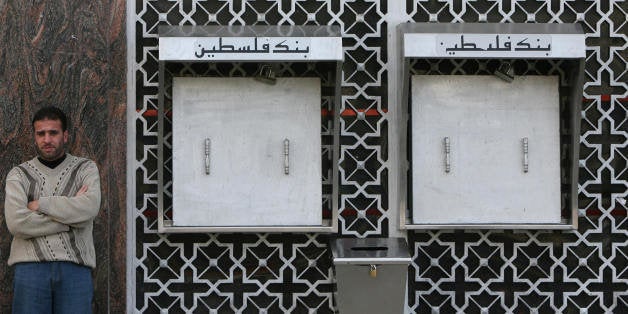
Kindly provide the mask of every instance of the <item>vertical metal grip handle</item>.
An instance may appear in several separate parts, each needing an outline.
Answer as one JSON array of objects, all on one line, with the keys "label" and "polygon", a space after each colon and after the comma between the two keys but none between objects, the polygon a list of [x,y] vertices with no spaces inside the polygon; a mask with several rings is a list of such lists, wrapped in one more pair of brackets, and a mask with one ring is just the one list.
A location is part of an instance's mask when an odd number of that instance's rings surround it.
[{"label": "vertical metal grip handle", "polygon": [[210,173],[210,156],[211,142],[209,138],[206,138],[205,141],[205,171],[206,175],[209,175]]},{"label": "vertical metal grip handle", "polygon": [[284,139],[283,144],[284,142],[284,172],[287,176],[289,173],[289,141],[288,139]]},{"label": "vertical metal grip handle", "polygon": [[523,152],[523,169],[524,173],[527,173],[529,169],[528,147],[529,145],[528,138],[526,137],[525,136],[522,140]]},{"label": "vertical metal grip handle", "polygon": [[448,173],[451,171],[451,160],[450,158],[451,146],[449,137],[445,137],[443,141],[444,145],[445,157],[445,172]]}]

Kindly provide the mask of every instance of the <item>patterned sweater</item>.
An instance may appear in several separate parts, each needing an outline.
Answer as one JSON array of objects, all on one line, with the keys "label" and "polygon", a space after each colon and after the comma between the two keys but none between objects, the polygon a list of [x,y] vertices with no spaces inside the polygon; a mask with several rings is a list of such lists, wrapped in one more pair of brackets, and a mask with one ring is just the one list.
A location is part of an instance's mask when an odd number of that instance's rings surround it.
[{"label": "patterned sweater", "polygon": [[[21,164],[10,171],[6,178],[5,217],[8,228],[13,236],[8,264],[11,265],[22,262],[54,261],[68,261],[94,268],[96,264],[93,240],[93,222],[99,211],[101,198],[99,173],[96,164],[90,160],[66,154],[66,159],[54,169],[45,166],[36,158]],[[33,212],[27,208],[27,203],[33,200],[39,200],[39,210]],[[79,196],[75,196],[77,192],[84,184],[88,186],[87,192]]]}]

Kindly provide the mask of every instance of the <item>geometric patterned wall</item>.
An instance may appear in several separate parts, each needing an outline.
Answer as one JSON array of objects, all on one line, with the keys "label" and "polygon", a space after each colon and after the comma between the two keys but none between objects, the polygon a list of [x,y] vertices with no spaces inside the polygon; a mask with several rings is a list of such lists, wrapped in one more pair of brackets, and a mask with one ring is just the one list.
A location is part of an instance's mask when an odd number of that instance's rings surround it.
[{"label": "geometric patterned wall", "polygon": [[[129,4],[132,49],[129,69],[135,77],[129,112],[136,152],[129,152],[129,172],[135,174],[128,197],[133,197],[135,207],[129,210],[130,275],[128,307],[131,311],[153,313],[208,313],[253,312],[331,313],[335,311],[332,265],[327,246],[327,235],[313,234],[158,234],[157,229],[157,118],[158,98],[157,25],[339,25],[343,35],[344,59],[342,82],[339,219],[339,235],[350,237],[388,237],[398,224],[394,212],[395,201],[389,199],[389,172],[394,171],[389,156],[389,131],[397,127],[388,112],[398,107],[388,103],[390,89],[396,84],[390,75],[391,59],[388,34],[400,21],[453,23],[474,22],[497,22],[580,23],[585,30],[587,51],[580,140],[579,229],[574,231],[528,230],[452,230],[412,231],[407,234],[413,260],[409,270],[409,308],[415,312],[542,313],[553,312],[628,313],[628,224],[626,199],[628,195],[628,35],[628,1],[462,0],[368,1],[331,0],[261,1],[232,0],[198,1],[145,0]],[[468,68],[462,65],[454,70],[463,75]]]}]

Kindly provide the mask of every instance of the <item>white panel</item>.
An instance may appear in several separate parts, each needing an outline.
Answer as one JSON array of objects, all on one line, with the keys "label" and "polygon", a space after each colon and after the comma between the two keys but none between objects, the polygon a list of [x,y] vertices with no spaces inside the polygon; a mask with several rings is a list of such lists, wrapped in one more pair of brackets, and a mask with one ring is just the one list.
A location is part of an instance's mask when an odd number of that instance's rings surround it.
[{"label": "white panel", "polygon": [[[178,226],[227,226],[322,225],[322,211],[320,110],[321,94],[319,78],[279,78],[276,85],[265,84],[250,78],[189,78],[179,77],[173,80],[173,225]],[[205,138],[210,138],[210,175],[205,172]],[[284,139],[289,139],[289,175],[284,174]]]},{"label": "white panel", "polygon": [[[553,76],[537,76],[517,77],[511,84],[492,76],[432,76],[412,76],[412,164],[413,222],[421,224],[508,223],[560,223],[560,167],[558,78]],[[522,140],[525,136],[529,140],[528,173],[523,171],[523,155]],[[445,172],[445,152],[443,140],[446,136],[450,138],[450,173]]]}]

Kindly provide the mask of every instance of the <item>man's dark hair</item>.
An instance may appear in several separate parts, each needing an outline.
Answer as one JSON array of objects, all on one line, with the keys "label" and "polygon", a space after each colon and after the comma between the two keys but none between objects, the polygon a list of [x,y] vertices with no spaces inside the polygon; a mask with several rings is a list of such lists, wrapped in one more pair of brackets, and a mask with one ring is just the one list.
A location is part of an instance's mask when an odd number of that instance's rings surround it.
[{"label": "man's dark hair", "polygon": [[56,107],[52,106],[48,106],[40,109],[36,112],[33,118],[32,122],[33,128],[36,121],[47,120],[60,120],[62,128],[62,132],[67,130],[67,118],[64,112],[60,109]]}]

